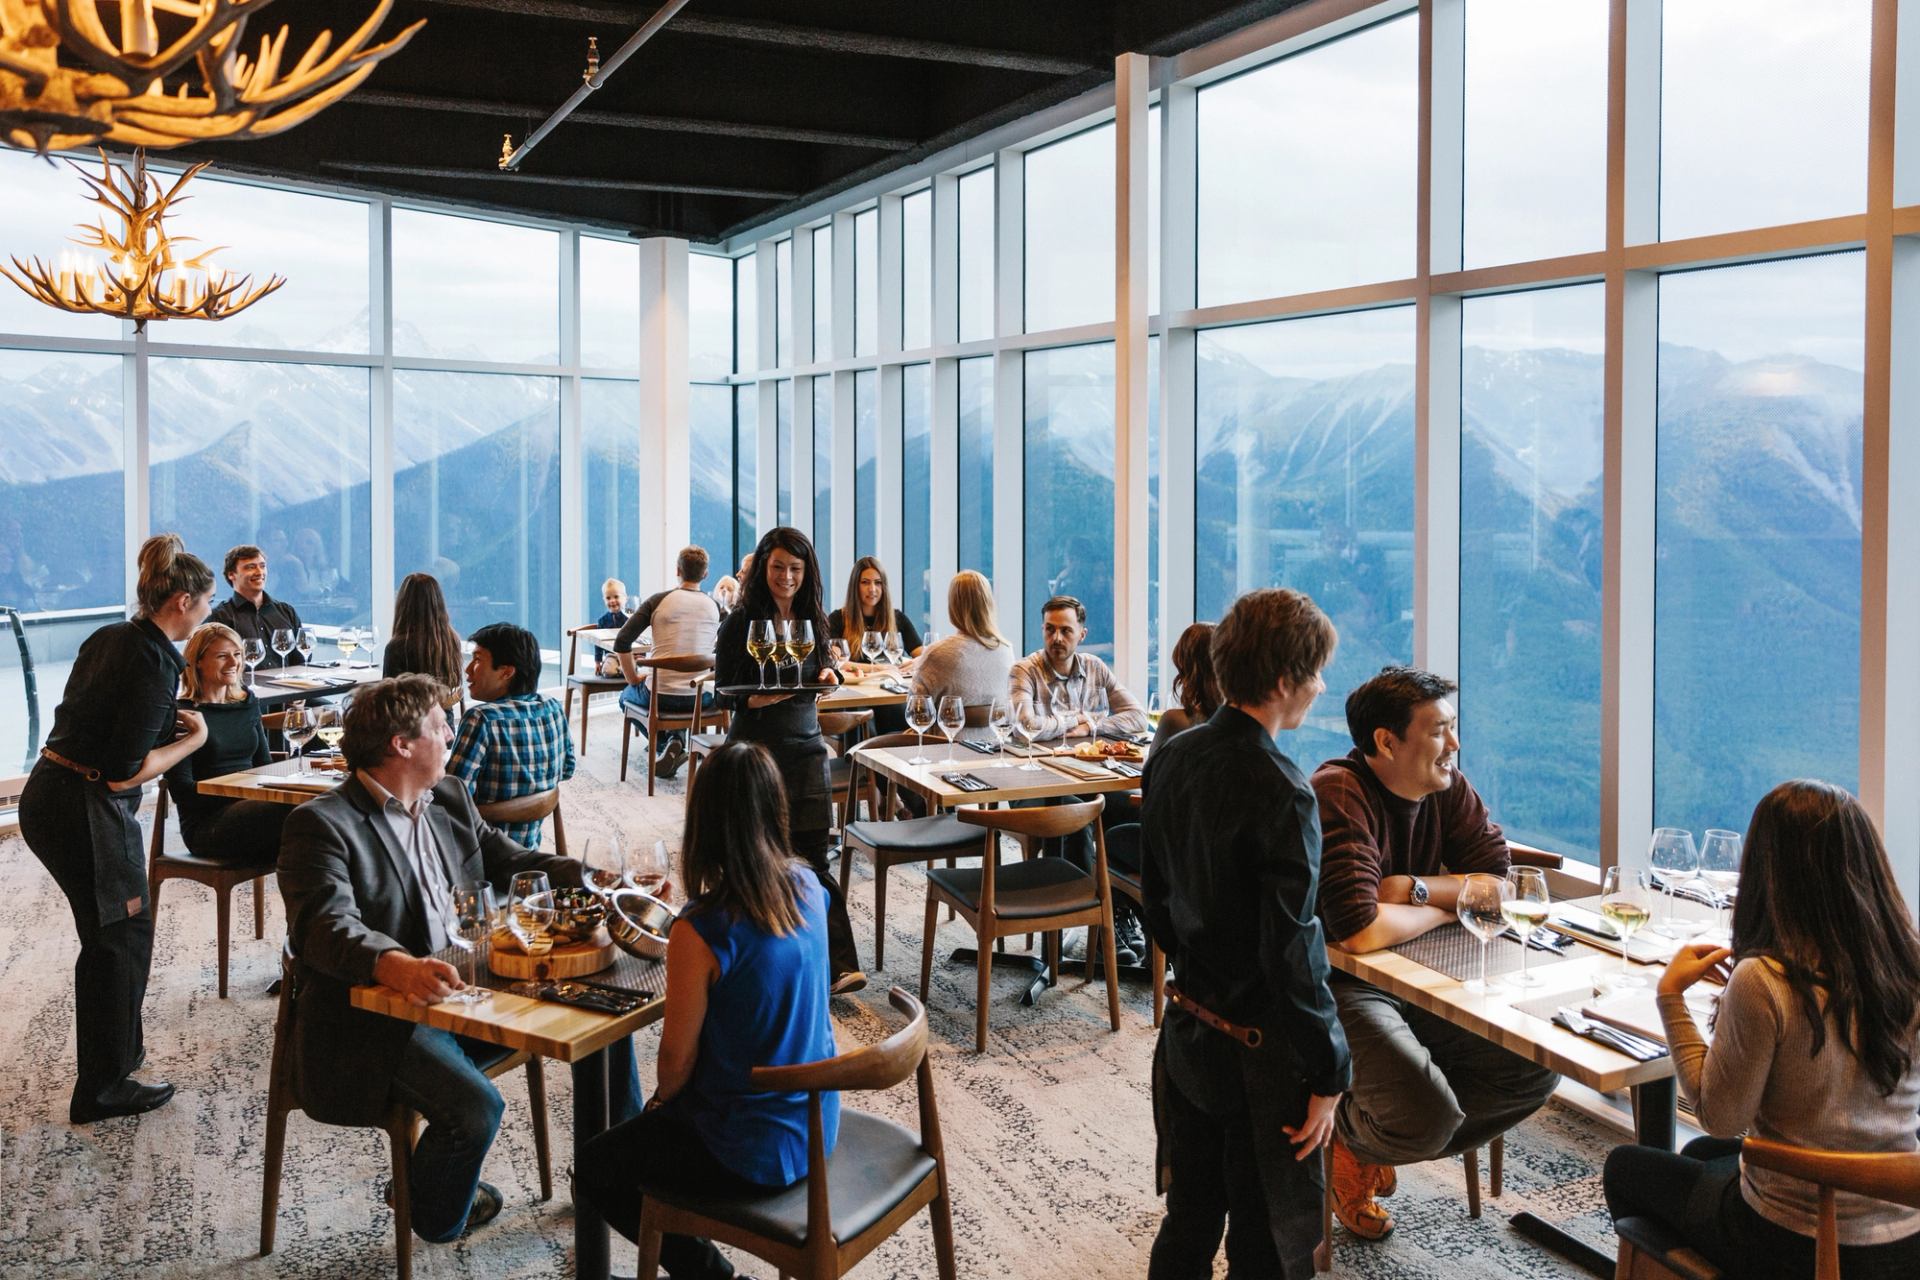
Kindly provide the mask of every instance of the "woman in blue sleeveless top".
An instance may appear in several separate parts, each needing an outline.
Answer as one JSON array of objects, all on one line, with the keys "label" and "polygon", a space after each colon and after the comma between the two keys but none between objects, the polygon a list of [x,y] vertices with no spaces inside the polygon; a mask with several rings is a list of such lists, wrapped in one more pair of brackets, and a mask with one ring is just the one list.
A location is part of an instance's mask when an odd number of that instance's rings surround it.
[{"label": "woman in blue sleeveless top", "polygon": [[[702,767],[689,804],[683,844],[683,873],[690,902],[670,933],[666,1000],[656,1092],[643,1114],[606,1132],[584,1148],[576,1174],[578,1189],[625,1238],[637,1238],[643,1182],[661,1179],[688,1193],[715,1194],[787,1187],[808,1173],[808,1110],[806,1094],[753,1092],[747,1081],[754,1066],[799,1064],[831,1058],[836,1052],[828,1009],[827,893],[789,849],[785,790],[771,754],[758,744],[733,743],[716,750]],[[663,1240],[661,1265],[674,1280],[732,1277],[733,1268],[708,1240],[670,1235]],[[828,1151],[838,1135],[838,1095],[821,1098]]]}]

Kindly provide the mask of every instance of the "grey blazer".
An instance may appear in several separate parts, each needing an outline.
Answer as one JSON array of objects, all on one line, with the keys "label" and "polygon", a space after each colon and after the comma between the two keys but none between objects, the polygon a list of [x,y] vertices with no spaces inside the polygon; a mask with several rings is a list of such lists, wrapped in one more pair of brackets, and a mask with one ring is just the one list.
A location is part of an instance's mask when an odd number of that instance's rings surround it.
[{"label": "grey blazer", "polygon": [[[428,952],[429,935],[419,880],[370,793],[355,775],[334,792],[296,807],[285,821],[276,873],[287,910],[289,943],[295,953],[295,1071],[302,1109],[318,1122],[348,1125],[379,1125],[388,1105],[392,1073],[416,1024],[350,1007],[350,988],[372,982],[377,956],[396,947],[418,956]],[[457,885],[485,879],[504,889],[516,871],[546,871],[556,887],[580,885],[582,864],[570,858],[526,850],[481,819],[463,782],[450,776],[436,784],[427,815]]]}]

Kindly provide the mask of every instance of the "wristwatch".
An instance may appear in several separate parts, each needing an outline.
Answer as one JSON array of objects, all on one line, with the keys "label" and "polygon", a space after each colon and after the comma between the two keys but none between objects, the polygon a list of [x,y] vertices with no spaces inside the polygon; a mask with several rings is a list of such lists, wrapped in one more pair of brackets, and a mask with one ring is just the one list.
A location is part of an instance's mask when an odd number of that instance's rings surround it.
[{"label": "wristwatch", "polygon": [[1410,892],[1410,902],[1414,905],[1427,905],[1429,900],[1429,888],[1421,877],[1412,877],[1412,886]]}]

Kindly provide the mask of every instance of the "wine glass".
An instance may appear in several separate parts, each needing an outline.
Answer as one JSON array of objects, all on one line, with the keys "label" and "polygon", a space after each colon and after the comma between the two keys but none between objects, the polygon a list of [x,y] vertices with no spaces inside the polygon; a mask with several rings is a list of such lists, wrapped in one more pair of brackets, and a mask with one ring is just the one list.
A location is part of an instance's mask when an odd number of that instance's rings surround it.
[{"label": "wine glass", "polygon": [[336,749],[344,734],[344,725],[340,709],[333,706],[322,706],[316,710],[316,727],[315,734],[327,748]]},{"label": "wine glass", "polygon": [[804,684],[805,663],[815,650],[815,640],[812,623],[804,619],[794,619],[787,623],[788,633],[786,651],[795,669],[796,689]]},{"label": "wine glass", "polygon": [[[1742,855],[1742,836],[1737,832],[1721,829],[1708,829],[1700,849],[1700,877],[1713,893],[1717,935],[1731,941],[1730,922],[1731,901],[1738,884]],[[1725,925],[1721,923],[1722,910],[1728,913]]]},{"label": "wine glass", "polygon": [[277,628],[272,631],[270,639],[270,647],[279,658],[279,665],[284,668],[287,664],[287,658],[295,646],[294,632],[288,628]]},{"label": "wine glass", "polygon": [[949,750],[947,761],[950,766],[954,761],[954,743],[957,736],[965,726],[966,713],[963,701],[958,695],[949,694],[940,697],[937,709],[938,724],[948,740]]},{"label": "wine glass", "polygon": [[255,637],[246,639],[243,644],[243,656],[247,669],[246,683],[250,686],[257,682],[255,668],[266,656],[266,644],[260,639]]},{"label": "wine glass", "polygon": [[773,620],[754,620],[749,623],[746,646],[749,657],[759,665],[759,689],[767,689],[766,663],[775,650]]},{"label": "wine glass", "polygon": [[304,663],[311,662],[316,646],[316,638],[311,628],[303,626],[298,630],[295,646],[297,650],[301,655]]},{"label": "wine glass", "polygon": [[1070,734],[1070,726],[1076,717],[1071,695],[1065,682],[1061,681],[1052,685],[1049,691],[1049,705],[1058,724],[1063,738]]},{"label": "wine glass", "polygon": [[1632,936],[1648,923],[1652,914],[1652,897],[1649,874],[1643,870],[1615,867],[1607,870],[1603,879],[1600,908],[1601,915],[1612,924],[1621,941],[1621,971],[1614,985],[1625,987],[1644,987],[1645,981],[1634,974],[1629,966],[1628,953]]},{"label": "wine glass", "polygon": [[1649,864],[1658,877],[1665,899],[1664,921],[1652,930],[1670,938],[1683,939],[1698,931],[1696,921],[1676,921],[1674,913],[1674,890],[1680,882],[1695,875],[1699,871],[1700,861],[1692,833],[1686,829],[1664,827],[1655,829],[1649,845]]},{"label": "wine glass", "polygon": [[905,708],[905,718],[908,726],[917,735],[916,755],[906,762],[913,765],[924,765],[932,762],[924,754],[924,733],[934,725],[937,717],[935,701],[931,695],[917,692],[909,695]]},{"label": "wine glass", "polygon": [[1539,985],[1542,980],[1529,972],[1530,940],[1534,930],[1545,923],[1551,901],[1543,869],[1536,867],[1512,867],[1507,874],[1508,896],[1502,904],[1504,918],[1520,933],[1522,964],[1520,973],[1508,979],[1516,985],[1526,987]]},{"label": "wine glass", "polygon": [[886,658],[889,664],[897,668],[905,662],[907,654],[900,632],[890,630],[885,633],[884,648]]},{"label": "wine glass", "polygon": [[545,872],[516,872],[510,883],[508,924],[513,935],[529,950],[546,936],[555,919],[555,903],[549,880]]},{"label": "wine glass", "polygon": [[378,629],[376,625],[371,622],[359,631],[360,647],[365,650],[370,659],[379,644]]},{"label": "wine glass", "polygon": [[988,719],[988,725],[997,741],[999,753],[1004,754],[1007,744],[1014,731],[1014,722],[1008,701],[1002,698],[995,698],[991,703]]},{"label": "wine glass", "polygon": [[828,649],[828,655],[830,664],[834,669],[844,671],[851,660],[850,646],[847,639],[836,637],[829,642]]},{"label": "wine glass", "polygon": [[350,658],[352,654],[358,646],[359,640],[357,631],[352,626],[341,626],[336,630],[335,641],[343,661]]},{"label": "wine glass", "polygon": [[664,839],[657,839],[649,845],[642,843],[638,845],[627,862],[626,873],[630,887],[663,899],[671,869],[671,859]]},{"label": "wine glass", "polygon": [[621,885],[624,872],[624,863],[621,840],[618,834],[602,837],[587,837],[583,845],[581,859],[585,870],[584,879],[586,886],[604,897],[609,896]]},{"label": "wine glass", "polygon": [[792,660],[792,619],[778,619],[773,622],[774,647],[773,660],[776,688],[785,688],[783,670]]},{"label": "wine glass", "polygon": [[876,630],[865,630],[862,634],[860,644],[862,653],[869,664],[878,664],[886,648],[886,640],[883,632]]},{"label": "wine glass", "polygon": [[1090,736],[1096,739],[1100,737],[1104,724],[1110,713],[1107,691],[1100,686],[1090,686],[1083,714]]},{"label": "wine glass", "polygon": [[1497,875],[1475,873],[1467,876],[1462,883],[1457,900],[1456,913],[1461,923],[1480,943],[1479,977],[1464,982],[1463,989],[1472,994],[1485,995],[1491,990],[1488,975],[1488,945],[1492,937],[1506,927],[1504,905],[1508,889],[1508,882]]},{"label": "wine glass", "polygon": [[300,764],[298,776],[305,777],[310,773],[304,752],[306,747],[313,739],[319,726],[318,712],[302,705],[288,708],[283,723],[284,731]]},{"label": "wine glass", "polygon": [[1042,767],[1031,758],[1036,737],[1043,729],[1044,714],[1036,703],[1029,701],[1013,708],[1012,729],[1023,739],[1028,756],[1019,767],[1019,771],[1041,771]]},{"label": "wine glass", "polygon": [[484,884],[453,888],[447,927],[448,940],[456,951],[456,967],[462,986],[449,1000],[467,1004],[476,1004],[490,999],[493,993],[481,981],[481,948],[491,937],[492,914],[488,891]]},{"label": "wine glass", "polygon": [[1150,723],[1157,728],[1163,712],[1161,697],[1156,689],[1150,692],[1145,707],[1146,714]]}]

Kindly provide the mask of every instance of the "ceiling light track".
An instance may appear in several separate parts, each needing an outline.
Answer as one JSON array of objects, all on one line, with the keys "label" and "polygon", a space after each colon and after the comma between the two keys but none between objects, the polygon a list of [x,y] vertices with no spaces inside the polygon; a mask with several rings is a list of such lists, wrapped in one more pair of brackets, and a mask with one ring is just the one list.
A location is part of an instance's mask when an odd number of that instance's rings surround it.
[{"label": "ceiling light track", "polygon": [[797,198],[798,192],[628,179],[618,179],[557,175],[538,175],[487,169],[415,166],[397,164],[340,161],[323,163],[322,167],[335,171],[478,182],[507,182],[580,188],[713,196],[762,200],[785,200]]},{"label": "ceiling light track", "polygon": [[522,142],[520,146],[500,161],[499,168],[507,172],[515,172],[532,151],[596,91],[636,52],[688,4],[688,0],[668,0],[632,34],[605,63],[589,70],[582,83],[559,109]]}]

